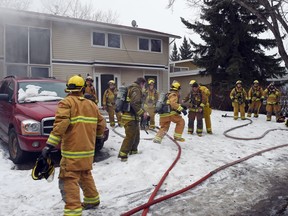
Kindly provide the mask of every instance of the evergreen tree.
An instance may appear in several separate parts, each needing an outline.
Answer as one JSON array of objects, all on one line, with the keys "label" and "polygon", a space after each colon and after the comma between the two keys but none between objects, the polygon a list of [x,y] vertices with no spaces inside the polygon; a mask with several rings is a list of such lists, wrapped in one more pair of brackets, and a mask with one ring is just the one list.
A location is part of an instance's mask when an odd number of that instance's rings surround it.
[{"label": "evergreen tree", "polygon": [[174,43],[172,53],[170,56],[170,60],[172,61],[176,61],[180,60],[180,53],[179,55],[178,51],[175,41]]},{"label": "evergreen tree", "polygon": [[[269,39],[263,39],[259,38],[259,34],[267,31],[267,27],[254,15],[253,15],[239,5],[230,0],[224,1],[211,0],[205,1],[205,5],[202,9],[201,18],[207,22],[196,22],[193,25],[181,17],[181,21],[186,25],[188,29],[192,29],[199,34],[206,45],[193,43],[190,39],[190,42],[195,49],[193,52],[195,55],[193,59],[198,66],[205,68],[203,73],[212,75],[213,83],[222,82],[229,82],[234,84],[237,79],[245,80],[246,84],[250,85],[254,79],[261,81],[278,76],[282,77],[285,73],[285,68],[280,66],[281,60],[274,55],[267,55],[263,49],[270,49],[276,46],[275,40]],[[257,4],[257,0],[253,3]]]},{"label": "evergreen tree", "polygon": [[181,60],[190,59],[192,58],[193,53],[191,49],[191,45],[188,42],[185,36],[184,37],[183,42],[179,49],[180,50],[180,54]]}]

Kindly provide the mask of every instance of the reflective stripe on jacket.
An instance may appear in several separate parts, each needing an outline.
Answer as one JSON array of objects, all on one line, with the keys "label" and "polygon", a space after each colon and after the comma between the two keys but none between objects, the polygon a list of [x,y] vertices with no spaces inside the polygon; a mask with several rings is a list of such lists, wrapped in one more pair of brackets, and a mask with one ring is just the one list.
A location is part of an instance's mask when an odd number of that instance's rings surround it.
[{"label": "reflective stripe on jacket", "polygon": [[106,124],[105,120],[100,113],[96,104],[90,100],[86,99],[80,95],[71,94],[59,102],[55,117],[55,120],[52,131],[47,141],[48,144],[57,145],[61,142],[61,152],[62,156],[61,163],[69,170],[87,170],[92,169],[92,165],[94,157],[96,135],[102,137],[103,137]]}]

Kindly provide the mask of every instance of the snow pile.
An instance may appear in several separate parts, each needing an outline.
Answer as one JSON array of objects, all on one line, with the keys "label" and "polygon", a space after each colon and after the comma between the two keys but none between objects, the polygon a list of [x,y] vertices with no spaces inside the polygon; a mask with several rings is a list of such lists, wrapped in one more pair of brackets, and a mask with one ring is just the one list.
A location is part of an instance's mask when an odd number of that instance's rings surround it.
[{"label": "snow pile", "polygon": [[21,87],[18,91],[18,101],[21,102],[28,102],[41,101],[60,100],[62,99],[62,97],[58,97],[56,92],[54,91],[48,91],[44,90],[39,93],[39,92],[42,87],[34,85],[28,85],[27,84],[25,92]]}]

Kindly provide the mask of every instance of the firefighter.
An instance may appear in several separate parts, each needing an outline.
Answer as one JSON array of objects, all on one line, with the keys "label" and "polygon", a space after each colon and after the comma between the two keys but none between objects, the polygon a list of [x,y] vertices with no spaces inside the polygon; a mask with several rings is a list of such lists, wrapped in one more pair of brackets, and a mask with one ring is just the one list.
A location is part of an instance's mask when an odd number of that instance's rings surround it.
[{"label": "firefighter", "polygon": [[235,87],[231,90],[230,95],[230,99],[231,99],[234,112],[234,120],[237,120],[238,118],[238,113],[240,110],[240,116],[242,120],[245,120],[245,103],[247,99],[247,93],[243,87],[242,86],[242,81],[240,80],[238,80],[235,85]]},{"label": "firefighter", "polygon": [[188,115],[186,109],[182,106],[179,104],[180,92],[181,86],[179,82],[174,80],[170,86],[170,90],[167,94],[167,99],[166,103],[168,104],[171,109],[167,111],[162,112],[164,111],[159,112],[160,118],[160,129],[156,135],[153,140],[154,143],[158,143],[161,144],[163,138],[166,133],[168,132],[171,122],[176,123],[176,126],[174,132],[174,139],[181,142],[185,142],[185,140],[182,136],[185,124],[185,122],[181,115],[181,111],[184,115]]},{"label": "firefighter", "polygon": [[83,94],[87,94],[90,95],[85,97],[87,98],[91,98],[91,100],[95,101],[96,104],[98,104],[98,99],[96,90],[94,86],[93,85],[94,80],[93,80],[92,76],[87,76],[86,79],[85,88],[83,88]]},{"label": "firefighter", "polygon": [[249,105],[247,113],[247,117],[251,117],[251,114],[254,113],[254,117],[257,118],[258,118],[259,114],[259,111],[263,102],[264,98],[264,93],[262,87],[259,86],[259,81],[254,79],[252,87],[249,89],[247,99],[248,99],[248,103]]},{"label": "firefighter", "polygon": [[[60,162],[59,187],[62,197],[65,203],[64,216],[73,215],[82,215],[82,209],[96,208],[100,203],[99,195],[93,177],[91,173],[93,160],[94,160],[95,142],[102,142],[106,123],[97,106],[94,102],[83,97],[83,88],[85,83],[83,78],[77,75],[75,75],[68,80],[67,87],[64,91],[70,94],[59,102],[55,117],[53,129],[48,138],[46,146],[42,149],[42,154],[45,159],[55,147],[57,145],[61,143],[61,153],[62,157]],[[80,195],[80,188],[83,190],[84,202],[81,204]]]},{"label": "firefighter", "polygon": [[205,122],[206,127],[206,131],[208,134],[212,134],[212,128],[211,117],[212,109],[210,107],[209,98],[211,94],[210,90],[205,86],[200,84],[200,90],[204,92],[205,94],[207,99],[207,103],[205,104],[204,105],[203,111],[203,115]]},{"label": "firefighter", "polygon": [[264,91],[264,96],[266,99],[266,119],[267,121],[271,121],[272,114],[274,113],[276,117],[276,122],[278,122],[281,117],[280,113],[281,111],[281,107],[280,103],[281,93],[275,86],[274,83],[270,83]]},{"label": "firefighter", "polygon": [[159,96],[159,94],[155,87],[155,83],[154,79],[149,79],[148,82],[148,87],[145,89],[144,94],[144,107],[145,111],[147,111],[150,117],[150,124],[149,128],[151,129],[155,129],[155,116],[156,104],[158,100]]},{"label": "firefighter", "polygon": [[142,89],[144,88],[146,81],[143,77],[139,77],[137,80],[128,87],[126,100],[129,101],[130,108],[122,112],[122,124],[124,125],[125,133],[125,137],[122,143],[118,156],[122,162],[128,161],[128,154],[138,154],[138,147],[140,140],[140,128],[139,123],[141,118],[145,120],[149,117],[147,113],[142,107],[143,101],[143,94]]},{"label": "firefighter", "polygon": [[199,85],[195,80],[191,80],[189,84],[191,86],[191,90],[188,94],[182,101],[182,103],[184,103],[188,102],[189,113],[188,116],[188,134],[193,134],[194,130],[194,125],[195,117],[197,120],[197,127],[196,132],[198,136],[202,136],[203,128],[203,112],[205,104],[207,104],[207,98],[205,93],[201,90]]},{"label": "firefighter", "polygon": [[103,95],[103,110],[106,110],[108,113],[110,125],[112,127],[116,126],[115,125],[115,113],[116,113],[116,115],[117,121],[119,126],[121,126],[121,112],[116,112],[115,111],[116,107],[115,103],[117,95],[117,91],[114,80],[110,80],[108,83],[108,89],[106,89]]}]

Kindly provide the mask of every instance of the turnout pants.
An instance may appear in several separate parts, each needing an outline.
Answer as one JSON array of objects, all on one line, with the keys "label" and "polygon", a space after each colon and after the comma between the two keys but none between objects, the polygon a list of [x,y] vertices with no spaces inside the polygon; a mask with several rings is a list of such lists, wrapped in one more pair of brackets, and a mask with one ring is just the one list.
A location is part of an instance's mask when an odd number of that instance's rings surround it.
[{"label": "turnout pants", "polygon": [[181,115],[173,115],[169,116],[160,116],[160,129],[156,135],[156,137],[154,137],[160,141],[163,139],[164,135],[168,132],[171,122],[176,123],[176,125],[174,133],[174,138],[181,138],[182,136],[185,125],[185,122]]},{"label": "turnout pants", "polygon": [[276,117],[276,121],[278,120],[280,116],[281,106],[282,105],[276,104],[267,104],[266,107],[266,120],[269,121],[270,121],[273,113],[274,112]]},{"label": "turnout pants", "polygon": [[206,127],[206,132],[212,132],[211,116],[212,110],[209,105],[208,106],[204,106],[203,113],[204,118]]},{"label": "turnout pants", "polygon": [[145,108],[145,111],[147,111],[150,117],[150,127],[155,128],[155,107],[149,107]]},{"label": "turnout pants", "polygon": [[80,197],[80,186],[83,191],[84,197],[84,203],[91,204],[98,204],[100,201],[98,192],[96,188],[94,180],[92,175],[91,170],[79,171],[68,171],[64,168],[60,166],[59,183],[59,187],[62,197],[62,198],[65,203],[64,216],[71,216],[69,215],[77,216],[82,216],[82,209]]},{"label": "turnout pants", "polygon": [[234,119],[237,120],[238,118],[238,114],[240,110],[240,116],[243,121],[245,118],[245,103],[240,104],[237,102],[232,102],[233,109],[234,113]]},{"label": "turnout pants", "polygon": [[140,140],[140,132],[139,121],[135,120],[133,120],[126,122],[126,124],[124,126],[126,136],[125,137],[122,143],[122,145],[120,149],[119,156],[121,158],[127,158],[130,151],[138,151],[138,147]]},{"label": "turnout pants", "polygon": [[197,128],[196,133],[198,134],[202,134],[203,128],[203,112],[199,112],[189,111],[188,118],[188,133],[193,133],[194,131],[194,123],[196,117],[197,120]]},{"label": "turnout pants", "polygon": [[[113,126],[111,127],[115,126],[115,105],[113,106],[107,106],[107,110],[109,118],[110,126]],[[116,116],[118,124],[122,123],[121,122],[121,112],[117,112],[119,113],[116,113]]]},{"label": "turnout pants", "polygon": [[252,101],[252,102],[249,106],[247,114],[248,117],[251,117],[251,114],[254,113],[254,117],[258,117],[260,108],[262,103],[261,103],[260,99],[259,101]]}]

